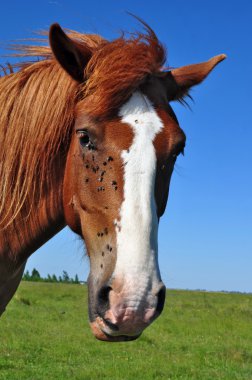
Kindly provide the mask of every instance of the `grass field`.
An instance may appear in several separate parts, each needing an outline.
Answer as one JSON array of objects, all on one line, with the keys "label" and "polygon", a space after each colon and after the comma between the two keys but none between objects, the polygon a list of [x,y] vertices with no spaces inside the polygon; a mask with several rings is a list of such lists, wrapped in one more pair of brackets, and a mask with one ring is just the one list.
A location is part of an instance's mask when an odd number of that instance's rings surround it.
[{"label": "grass field", "polygon": [[106,343],[95,340],[90,331],[87,319],[87,286],[76,285],[23,282],[0,322],[0,380],[29,380],[99,379],[120,380],[179,379],[184,380],[191,379],[208,380],[218,379],[236,380],[252,380],[252,295],[197,292],[168,290],[166,306],[161,317],[150,326],[137,341],[122,343]]}]

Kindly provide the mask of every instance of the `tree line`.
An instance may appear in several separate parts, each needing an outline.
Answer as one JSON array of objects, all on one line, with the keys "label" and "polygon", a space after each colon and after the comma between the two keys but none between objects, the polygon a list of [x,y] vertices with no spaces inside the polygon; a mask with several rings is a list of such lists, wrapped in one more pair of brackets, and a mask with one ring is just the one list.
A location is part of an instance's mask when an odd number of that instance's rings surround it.
[{"label": "tree line", "polygon": [[38,270],[34,268],[31,272],[30,274],[28,270],[23,274],[22,280],[26,281],[45,282],[62,283],[66,283],[79,284],[80,282],[77,273],[74,278],[71,278],[65,270],[63,271],[62,276],[57,277],[54,273],[53,275],[48,274],[45,278],[41,276]]}]

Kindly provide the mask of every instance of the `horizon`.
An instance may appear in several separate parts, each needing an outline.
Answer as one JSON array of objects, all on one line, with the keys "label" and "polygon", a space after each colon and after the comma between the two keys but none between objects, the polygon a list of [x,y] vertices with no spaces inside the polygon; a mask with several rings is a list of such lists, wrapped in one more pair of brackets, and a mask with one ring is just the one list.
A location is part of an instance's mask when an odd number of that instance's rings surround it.
[{"label": "horizon", "polygon": [[[75,284],[84,285],[88,285],[88,284],[87,280],[82,280],[78,278],[78,283],[76,283],[72,282],[76,276],[78,277],[77,273],[72,277],[69,278],[69,281],[66,281],[62,280],[62,275],[64,272],[68,274],[67,271],[63,270],[62,274],[58,276],[57,276],[53,273],[48,273],[46,277],[42,277],[41,276],[39,280],[34,280],[30,279],[28,280],[24,277],[27,273],[27,271],[29,275],[33,275],[31,274],[27,268],[21,281],[35,282],[54,283],[64,283],[72,285]],[[252,295],[252,292],[241,291],[233,290],[214,290],[200,289],[178,288],[174,288],[166,287],[166,290],[184,291],[195,292],[217,293],[238,294]],[[55,276],[57,277],[57,281],[53,281],[47,277],[51,277]],[[34,270],[38,270],[35,268],[31,268],[31,272]]]}]

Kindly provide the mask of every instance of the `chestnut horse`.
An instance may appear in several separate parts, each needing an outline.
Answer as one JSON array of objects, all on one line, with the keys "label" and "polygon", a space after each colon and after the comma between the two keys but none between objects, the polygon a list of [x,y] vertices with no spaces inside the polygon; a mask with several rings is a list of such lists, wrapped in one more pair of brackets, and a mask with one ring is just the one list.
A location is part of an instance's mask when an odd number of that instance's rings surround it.
[{"label": "chestnut horse", "polygon": [[96,338],[108,341],[122,341],[136,339],[142,332],[162,311],[165,298],[165,288],[159,273],[157,235],[159,219],[165,211],[171,176],[177,156],[184,151],[185,136],[170,105],[169,101],[182,101],[191,87],[203,81],[210,72],[226,55],[219,55],[206,62],[164,71],[165,51],[152,29],[145,25],[145,32],[123,37],[110,42],[97,35],[90,35],[69,31],[65,33],[58,24],[52,24],[49,34],[50,47],[38,46],[21,46],[21,55],[27,57],[36,56],[40,58],[37,62],[21,64],[18,70],[14,70],[0,78],[0,241],[0,316],[14,294],[20,282],[27,258],[66,225],[84,239],[91,265],[88,281],[89,299],[89,316],[91,328]]}]

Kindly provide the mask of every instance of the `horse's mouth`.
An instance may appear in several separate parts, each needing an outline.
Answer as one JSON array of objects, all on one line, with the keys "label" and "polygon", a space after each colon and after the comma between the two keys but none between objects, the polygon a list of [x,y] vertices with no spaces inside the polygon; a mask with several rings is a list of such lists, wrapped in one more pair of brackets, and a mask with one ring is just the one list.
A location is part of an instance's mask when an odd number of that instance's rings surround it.
[{"label": "horse's mouth", "polygon": [[141,334],[141,333],[134,335],[120,335],[119,333],[112,330],[110,328],[106,323],[101,317],[97,317],[94,322],[90,322],[91,329],[96,339],[104,341],[113,342],[119,342],[136,340]]}]

